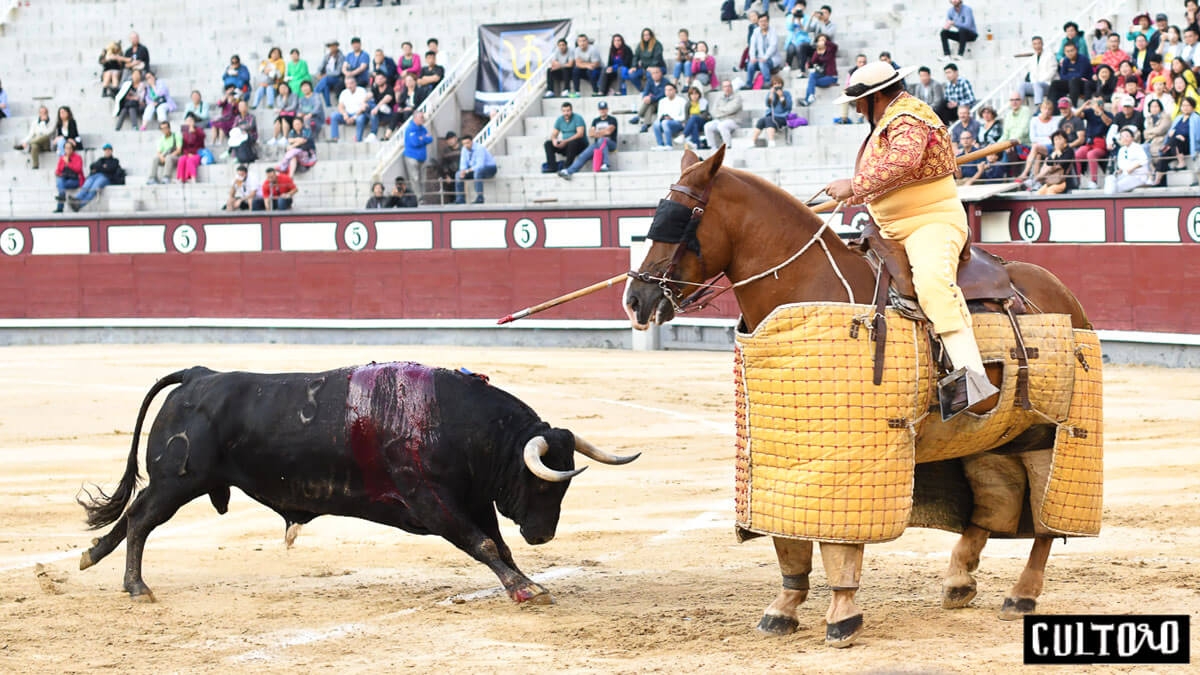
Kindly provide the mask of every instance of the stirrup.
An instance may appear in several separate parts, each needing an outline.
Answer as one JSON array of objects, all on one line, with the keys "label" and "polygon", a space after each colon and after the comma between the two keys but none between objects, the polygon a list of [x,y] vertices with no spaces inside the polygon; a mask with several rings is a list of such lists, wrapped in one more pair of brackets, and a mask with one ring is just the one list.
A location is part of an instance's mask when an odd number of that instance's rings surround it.
[{"label": "stirrup", "polygon": [[963,367],[954,371],[938,381],[937,387],[941,417],[942,421],[947,421],[982,401],[996,394],[999,390],[987,379]]}]

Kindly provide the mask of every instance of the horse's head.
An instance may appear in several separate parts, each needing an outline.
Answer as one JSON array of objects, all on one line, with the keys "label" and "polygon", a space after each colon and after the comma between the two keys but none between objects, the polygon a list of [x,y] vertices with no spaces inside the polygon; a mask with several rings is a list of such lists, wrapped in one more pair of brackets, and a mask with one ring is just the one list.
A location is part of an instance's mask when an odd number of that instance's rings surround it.
[{"label": "horse's head", "polygon": [[702,223],[720,220],[712,212],[717,206],[711,203],[716,195],[714,188],[726,152],[724,145],[709,158],[703,161],[690,150],[685,151],[681,163],[681,177],[658,206],[647,236],[652,243],[634,278],[630,282],[624,300],[625,309],[633,326],[641,331],[647,329],[651,321],[660,324],[670,321],[685,298],[698,290],[697,285],[723,270],[729,261],[729,248],[720,229],[712,225],[701,227]]}]

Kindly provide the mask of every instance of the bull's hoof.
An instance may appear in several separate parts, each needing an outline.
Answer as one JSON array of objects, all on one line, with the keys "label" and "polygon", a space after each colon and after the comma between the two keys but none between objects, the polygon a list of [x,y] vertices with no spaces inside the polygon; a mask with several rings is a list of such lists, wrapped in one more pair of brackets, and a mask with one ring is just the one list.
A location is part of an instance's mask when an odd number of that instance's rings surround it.
[{"label": "bull's hoof", "polygon": [[130,597],[133,602],[144,603],[155,603],[156,599],[153,593],[148,588],[145,591],[137,594],[131,593]]},{"label": "bull's hoof", "polygon": [[1016,620],[1021,618],[1027,614],[1033,613],[1036,609],[1037,599],[1029,598],[1017,598],[1005,597],[999,615],[1000,620]]},{"label": "bull's hoof", "polygon": [[946,579],[943,583],[942,607],[946,609],[957,609],[966,607],[977,595],[977,583],[970,575],[962,574]]},{"label": "bull's hoof", "polygon": [[828,647],[843,648],[851,646],[856,641],[863,631],[863,615],[859,614],[838,622],[826,625],[826,635],[825,642]]},{"label": "bull's hoof", "polygon": [[788,616],[770,613],[765,613],[757,626],[758,631],[766,634],[778,636],[784,636],[792,634],[797,631],[799,623],[796,619]]},{"label": "bull's hoof", "polygon": [[539,605],[547,605],[556,604],[553,596],[543,587],[535,583],[530,583],[529,585],[517,588],[509,591],[509,595],[513,601],[520,604]]},{"label": "bull's hoof", "polygon": [[91,556],[90,550],[82,553],[80,558],[79,569],[84,571],[95,564]]}]

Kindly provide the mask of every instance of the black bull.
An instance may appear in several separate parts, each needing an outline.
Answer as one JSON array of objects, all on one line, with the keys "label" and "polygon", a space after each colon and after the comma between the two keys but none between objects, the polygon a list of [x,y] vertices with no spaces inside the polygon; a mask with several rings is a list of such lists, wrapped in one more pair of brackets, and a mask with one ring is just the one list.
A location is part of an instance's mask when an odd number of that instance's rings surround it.
[{"label": "black bull", "polygon": [[[499,532],[496,510],[518,524],[528,544],[541,544],[553,539],[568,482],[583,469],[574,469],[575,451],[604,463],[622,464],[637,458],[608,455],[564,429],[552,428],[524,403],[476,376],[409,363],[389,363],[314,373],[257,374],[240,372],[220,373],[199,366],[162,377],[148,392],[139,411],[125,473],[113,493],[81,498],[91,530],[117,523],[82,556],[80,569],[92,566],[128,540],[124,587],[134,599],[154,600],[140,573],[145,537],[188,502],[207,493],[218,513],[226,513],[232,485],[284,517],[290,540],[296,526],[324,514],[359,517],[419,534],[437,534],[491,568],[514,601],[553,602],[547,591],[520,572]],[[148,483],[133,499],[138,481],[137,451],[142,425],[151,401],[160,391],[175,384],[149,430],[146,456]]]}]

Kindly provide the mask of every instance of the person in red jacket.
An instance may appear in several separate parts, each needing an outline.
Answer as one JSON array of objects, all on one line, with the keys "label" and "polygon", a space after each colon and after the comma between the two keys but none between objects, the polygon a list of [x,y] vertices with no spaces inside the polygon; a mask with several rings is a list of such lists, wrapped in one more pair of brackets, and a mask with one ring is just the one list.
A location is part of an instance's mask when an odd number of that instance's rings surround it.
[{"label": "person in red jacket", "polygon": [[76,151],[76,144],[74,140],[67,139],[64,146],[64,154],[60,156],[55,173],[57,189],[55,213],[63,213],[66,199],[66,190],[79,188],[84,178],[84,170],[82,158]]},{"label": "person in red jacket", "polygon": [[299,191],[290,175],[278,173],[274,167],[266,168],[266,179],[262,185],[260,195],[254,198],[252,204],[252,210],[256,211],[269,210],[290,210],[292,205],[292,197]]}]

